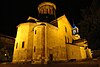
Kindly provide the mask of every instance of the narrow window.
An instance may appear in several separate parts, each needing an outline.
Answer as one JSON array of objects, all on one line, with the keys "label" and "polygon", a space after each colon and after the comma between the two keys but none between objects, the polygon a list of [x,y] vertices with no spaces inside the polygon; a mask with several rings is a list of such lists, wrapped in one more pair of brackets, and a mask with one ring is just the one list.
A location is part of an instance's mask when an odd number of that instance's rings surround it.
[{"label": "narrow window", "polygon": [[65,43],[67,43],[67,40],[65,35]]},{"label": "narrow window", "polygon": [[50,9],[48,9],[48,14],[50,14]]},{"label": "narrow window", "polygon": [[31,30],[34,31],[34,28]]},{"label": "narrow window", "polygon": [[42,10],[40,10],[40,13],[42,13]]},{"label": "narrow window", "polygon": [[24,42],[22,42],[22,48],[24,48]]},{"label": "narrow window", "polygon": [[51,9],[49,10],[50,12],[51,15]]},{"label": "narrow window", "polygon": [[42,10],[43,12],[44,15],[44,10]]},{"label": "narrow window", "polygon": [[68,39],[65,35],[65,43],[68,44],[69,42],[69,37]]},{"label": "narrow window", "polygon": [[69,37],[67,42],[68,44],[69,42]]},{"label": "narrow window", "polygon": [[16,50],[18,46],[18,43],[16,43]]},{"label": "narrow window", "polygon": [[35,33],[36,35],[36,31],[35,29]]},{"label": "narrow window", "polygon": [[44,14],[46,14],[46,9],[44,9]]},{"label": "narrow window", "polygon": [[34,45],[34,53],[36,51],[36,47]]},{"label": "narrow window", "polygon": [[67,32],[67,28],[65,26],[65,32]]},{"label": "narrow window", "polygon": [[53,14],[55,14],[55,9],[53,7]]},{"label": "narrow window", "polygon": [[48,9],[46,9],[47,11],[47,15],[48,13]]}]

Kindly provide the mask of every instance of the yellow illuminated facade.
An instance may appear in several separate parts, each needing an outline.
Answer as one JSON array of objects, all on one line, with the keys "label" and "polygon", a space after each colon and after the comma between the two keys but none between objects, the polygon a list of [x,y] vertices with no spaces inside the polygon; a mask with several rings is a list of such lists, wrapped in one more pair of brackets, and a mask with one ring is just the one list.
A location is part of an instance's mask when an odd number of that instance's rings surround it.
[{"label": "yellow illuminated facade", "polygon": [[[64,15],[60,17],[48,23],[49,22],[41,22],[38,20],[34,18],[30,17],[29,16],[28,20],[35,20],[34,22],[30,22],[22,23],[17,26],[18,30],[17,28],[17,33],[15,41],[14,51],[13,56],[13,63],[28,62],[35,63],[33,64],[38,63],[46,63],[50,61],[67,61],[75,59],[76,60],[83,60],[92,58],[91,51],[88,47],[87,43],[86,43],[87,41],[80,38],[81,37],[77,34],[73,34],[73,29],[66,16]],[[53,3],[47,2],[40,4],[39,7],[43,6],[45,4],[49,5],[47,4],[51,3],[49,4],[51,5],[49,6],[54,6],[54,8],[54,9],[56,8]],[[56,13],[54,11],[52,12]],[[76,27],[75,29],[77,29]]]}]

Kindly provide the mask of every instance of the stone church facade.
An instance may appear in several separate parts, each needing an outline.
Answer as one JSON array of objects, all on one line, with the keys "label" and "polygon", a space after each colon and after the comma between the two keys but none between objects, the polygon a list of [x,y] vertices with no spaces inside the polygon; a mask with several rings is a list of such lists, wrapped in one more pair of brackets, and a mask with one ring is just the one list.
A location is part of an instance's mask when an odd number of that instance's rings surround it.
[{"label": "stone church facade", "polygon": [[15,63],[26,62],[30,62],[35,64],[36,63],[47,63],[49,61],[68,61],[73,59],[77,60],[81,60],[90,59],[92,58],[91,49],[88,48],[87,41],[85,39],[81,39],[79,35],[78,34],[78,29],[77,27],[73,28],[69,22],[66,16],[64,15],[56,19],[55,13],[56,7],[53,3],[49,2],[43,2],[38,6],[39,16],[40,19],[39,20],[35,19],[37,18],[29,17],[27,22],[26,23],[22,23],[17,26],[17,33],[15,41],[14,51],[13,56],[13,61],[11,62]]}]

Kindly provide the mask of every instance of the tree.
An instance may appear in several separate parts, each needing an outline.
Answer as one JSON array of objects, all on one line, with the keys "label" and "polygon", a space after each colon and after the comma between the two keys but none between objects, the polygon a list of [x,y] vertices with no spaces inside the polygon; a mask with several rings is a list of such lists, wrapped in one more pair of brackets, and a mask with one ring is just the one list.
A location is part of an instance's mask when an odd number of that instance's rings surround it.
[{"label": "tree", "polygon": [[99,0],[93,0],[91,6],[86,8],[86,9],[81,10],[82,12],[81,17],[82,15],[83,20],[81,20],[79,24],[80,28],[80,34],[82,38],[86,38],[88,41],[88,45],[89,43],[90,48],[95,49],[99,49],[100,47],[99,43],[100,39],[100,27],[99,29],[100,25],[100,7]]}]

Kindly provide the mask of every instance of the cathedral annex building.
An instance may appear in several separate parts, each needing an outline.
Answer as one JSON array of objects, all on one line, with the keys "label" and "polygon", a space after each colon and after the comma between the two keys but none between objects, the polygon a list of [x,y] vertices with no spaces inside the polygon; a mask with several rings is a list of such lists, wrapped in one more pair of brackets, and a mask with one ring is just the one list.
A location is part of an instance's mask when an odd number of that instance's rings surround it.
[{"label": "cathedral annex building", "polygon": [[81,60],[90,59],[92,58],[91,49],[88,48],[87,41],[85,39],[81,39],[80,36],[81,35],[78,35],[79,30],[78,29],[75,25],[73,26],[72,27],[68,20],[66,16],[64,15],[58,18],[56,18],[56,5],[50,2],[44,2],[40,4],[39,5],[38,7],[39,19],[33,18],[34,17],[29,17],[27,22],[19,24],[17,27],[17,33],[15,41],[13,57],[13,63],[28,62],[36,64],[37,63],[41,64],[42,63],[46,64],[49,61],[63,61],[76,60]]}]

